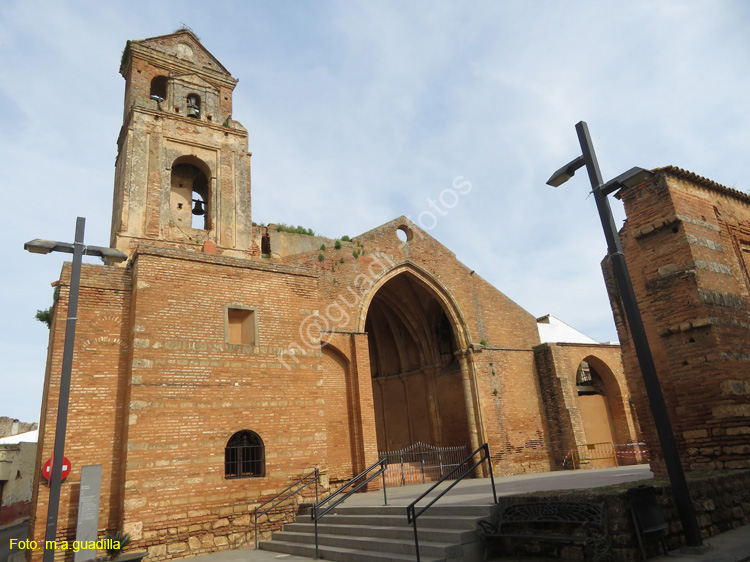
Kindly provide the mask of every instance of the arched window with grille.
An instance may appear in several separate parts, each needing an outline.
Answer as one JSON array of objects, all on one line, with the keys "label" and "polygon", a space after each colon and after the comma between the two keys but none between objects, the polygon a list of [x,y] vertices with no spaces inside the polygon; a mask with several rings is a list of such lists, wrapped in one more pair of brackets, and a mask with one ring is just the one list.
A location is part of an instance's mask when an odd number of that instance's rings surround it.
[{"label": "arched window with grille", "polygon": [[265,476],[265,459],[263,442],[259,435],[249,430],[241,430],[234,434],[227,443],[225,450],[225,479],[238,478],[261,477]]}]

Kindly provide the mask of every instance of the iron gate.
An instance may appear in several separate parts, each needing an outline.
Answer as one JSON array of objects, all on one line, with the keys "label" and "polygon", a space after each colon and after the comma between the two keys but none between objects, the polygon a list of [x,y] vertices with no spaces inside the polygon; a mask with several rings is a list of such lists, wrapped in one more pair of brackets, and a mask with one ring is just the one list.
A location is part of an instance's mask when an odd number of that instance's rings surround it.
[{"label": "iron gate", "polygon": [[[385,473],[386,486],[401,486],[439,480],[460,464],[470,452],[468,446],[439,447],[419,442],[400,450],[379,452],[380,459],[386,459],[388,468]],[[459,478],[462,474],[456,474],[454,478]]]}]

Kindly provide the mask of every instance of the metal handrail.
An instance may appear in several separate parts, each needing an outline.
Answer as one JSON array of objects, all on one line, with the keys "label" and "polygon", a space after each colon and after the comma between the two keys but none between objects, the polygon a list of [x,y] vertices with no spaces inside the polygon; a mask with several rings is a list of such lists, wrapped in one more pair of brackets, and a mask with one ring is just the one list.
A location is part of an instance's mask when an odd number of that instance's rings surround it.
[{"label": "metal handrail", "polygon": [[[420,556],[417,525],[417,518],[424,513],[459,482],[486,460],[488,465],[492,487],[494,503],[498,503],[488,444],[485,443],[473,452],[465,459],[452,471],[437,482],[410,504],[407,508],[407,524],[413,524],[417,562],[420,562]],[[418,512],[415,509],[416,504],[428,495],[436,488],[455,473],[470,462],[479,451],[484,451],[484,456],[469,468],[449,486]]]},{"label": "metal handrail", "polygon": [[[387,498],[385,478],[384,474],[387,468],[387,459],[380,459],[354,477],[335,492],[323,500],[317,503],[311,510],[311,517],[314,523],[315,539],[315,559],[319,559],[318,528],[318,520],[320,519],[356,492],[378,476],[383,474],[383,480],[382,484],[384,496],[384,504],[387,505]],[[352,485],[371,471],[377,466],[381,466],[377,471],[355,486],[345,494],[330,505],[321,512],[319,512],[320,507],[327,503],[340,494],[348,487]]]},{"label": "metal handrail", "polygon": [[[317,505],[318,499],[319,468],[316,468],[309,473],[304,475],[289,486],[270,499],[255,508],[255,519],[254,523],[255,535],[255,549],[258,550],[258,518],[273,509],[277,506],[290,498],[314,482],[315,484],[315,500]],[[289,493],[265,510],[259,513],[258,510],[277,499],[294,487],[303,482],[312,476],[313,478],[299,488]]]}]

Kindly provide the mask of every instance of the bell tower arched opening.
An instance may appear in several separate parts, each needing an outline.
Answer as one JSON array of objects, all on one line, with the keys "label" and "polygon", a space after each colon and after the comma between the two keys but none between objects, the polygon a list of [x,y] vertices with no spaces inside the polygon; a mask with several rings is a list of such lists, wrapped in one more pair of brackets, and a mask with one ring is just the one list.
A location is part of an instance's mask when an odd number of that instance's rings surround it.
[{"label": "bell tower arched opening", "polygon": [[197,164],[203,164],[202,162],[183,158],[178,158],[172,166],[171,175],[170,207],[173,220],[177,226],[205,230],[210,230],[210,218],[209,207],[210,197],[209,180],[205,172]]},{"label": "bell tower arched opening", "polygon": [[382,451],[399,450],[419,441],[437,446],[470,445],[469,425],[460,363],[457,356],[458,346],[454,328],[441,302],[430,288],[407,271],[394,276],[383,284],[374,295],[367,310],[365,329],[368,335],[378,449]]}]

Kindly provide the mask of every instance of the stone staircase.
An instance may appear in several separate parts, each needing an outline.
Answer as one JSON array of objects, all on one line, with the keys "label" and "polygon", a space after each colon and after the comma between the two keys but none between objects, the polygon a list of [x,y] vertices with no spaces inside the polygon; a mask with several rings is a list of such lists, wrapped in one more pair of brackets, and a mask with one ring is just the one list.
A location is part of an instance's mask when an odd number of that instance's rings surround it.
[{"label": "stone staircase", "polygon": [[[416,561],[413,526],[407,524],[406,508],[402,506],[350,506],[342,505],[318,521],[319,555],[322,559],[344,562],[359,562]],[[490,516],[493,506],[449,506],[436,505],[418,519],[421,562],[467,562],[482,561],[483,548],[476,535],[477,521]],[[271,541],[260,542],[260,549],[315,558],[314,524],[307,515],[300,515],[296,523],[285,525],[284,530],[273,534]]]}]

